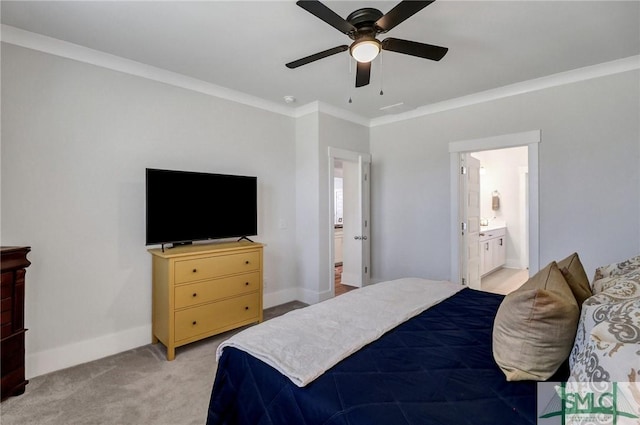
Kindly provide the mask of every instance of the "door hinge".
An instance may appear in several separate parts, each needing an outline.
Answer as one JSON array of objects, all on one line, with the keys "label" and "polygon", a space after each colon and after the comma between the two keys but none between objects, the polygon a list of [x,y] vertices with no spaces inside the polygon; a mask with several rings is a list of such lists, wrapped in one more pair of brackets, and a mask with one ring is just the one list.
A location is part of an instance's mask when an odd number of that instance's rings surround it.
[{"label": "door hinge", "polygon": [[461,171],[460,171],[462,175],[465,175],[467,172],[467,168],[464,166],[462,166],[461,169]]},{"label": "door hinge", "polygon": [[467,225],[466,222],[462,222],[461,225],[461,230],[464,231],[467,229]]},{"label": "door hinge", "polygon": [[364,181],[367,181],[368,179],[368,175],[366,172],[364,175]]},{"label": "door hinge", "polygon": [[365,275],[366,274],[368,273],[368,268],[369,267],[365,266],[364,271]]},{"label": "door hinge", "polygon": [[466,285],[466,279],[464,278],[462,278],[462,285]]}]

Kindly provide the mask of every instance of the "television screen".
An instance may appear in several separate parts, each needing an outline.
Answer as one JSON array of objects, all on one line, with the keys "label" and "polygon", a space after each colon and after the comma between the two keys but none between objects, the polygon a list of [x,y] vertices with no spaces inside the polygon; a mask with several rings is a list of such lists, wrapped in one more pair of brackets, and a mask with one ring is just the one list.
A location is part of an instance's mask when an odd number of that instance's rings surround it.
[{"label": "television screen", "polygon": [[173,243],[186,243],[199,240],[244,237],[257,235],[257,178],[253,177],[193,172],[152,169],[146,168],[146,245]]}]

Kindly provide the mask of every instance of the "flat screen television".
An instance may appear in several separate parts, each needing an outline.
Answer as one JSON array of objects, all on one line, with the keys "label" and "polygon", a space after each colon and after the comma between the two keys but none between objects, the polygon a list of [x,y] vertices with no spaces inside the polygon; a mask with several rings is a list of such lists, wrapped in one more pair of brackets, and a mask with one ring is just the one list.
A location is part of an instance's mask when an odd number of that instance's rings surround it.
[{"label": "flat screen television", "polygon": [[146,168],[146,245],[169,244],[175,245],[210,239],[241,238],[257,235],[257,177]]}]

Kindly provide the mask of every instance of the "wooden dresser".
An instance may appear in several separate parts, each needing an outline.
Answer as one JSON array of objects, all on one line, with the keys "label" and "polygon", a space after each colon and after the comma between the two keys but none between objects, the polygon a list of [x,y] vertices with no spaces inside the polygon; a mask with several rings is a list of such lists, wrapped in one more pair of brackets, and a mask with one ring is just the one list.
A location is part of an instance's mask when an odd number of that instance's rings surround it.
[{"label": "wooden dresser", "polygon": [[1,399],[3,400],[10,396],[23,394],[28,382],[25,378],[25,340],[24,315],[25,287],[25,269],[31,264],[26,257],[31,247],[0,247],[1,283],[1,322],[0,357],[1,379]]},{"label": "wooden dresser", "polygon": [[162,342],[167,348],[167,360],[175,359],[175,348],[217,334],[249,324],[263,321],[262,265],[263,259],[263,244],[242,242],[182,246],[168,249],[151,249],[153,290],[152,295],[152,343]]}]

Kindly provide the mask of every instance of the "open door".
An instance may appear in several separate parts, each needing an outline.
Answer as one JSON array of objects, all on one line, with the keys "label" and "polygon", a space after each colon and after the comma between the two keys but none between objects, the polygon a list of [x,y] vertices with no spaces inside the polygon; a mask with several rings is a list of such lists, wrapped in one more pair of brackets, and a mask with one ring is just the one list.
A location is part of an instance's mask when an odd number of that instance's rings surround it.
[{"label": "open door", "polygon": [[361,155],[359,158],[359,171],[360,197],[359,195],[361,213],[359,226],[361,230],[361,235],[360,239],[361,245],[361,262],[360,266],[361,274],[361,286],[367,286],[370,282],[370,230],[369,226],[370,218],[370,183],[369,179],[370,169],[370,162],[365,160]]},{"label": "open door", "polygon": [[343,239],[342,256],[343,260],[342,283],[346,285],[358,287],[367,286],[370,282],[370,181],[369,177],[370,169],[370,156],[366,154],[353,153],[338,158],[342,160],[343,176]]},{"label": "open door", "polygon": [[460,155],[461,161],[460,173],[461,198],[460,202],[461,210],[461,237],[462,241],[460,245],[463,249],[463,255],[461,255],[461,271],[462,283],[474,289],[481,289],[480,258],[480,244],[479,240],[480,226],[480,161],[472,156],[468,153],[464,153]]}]

